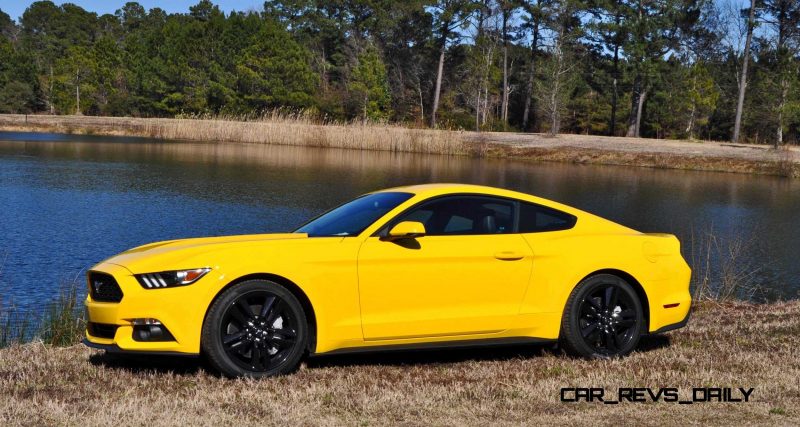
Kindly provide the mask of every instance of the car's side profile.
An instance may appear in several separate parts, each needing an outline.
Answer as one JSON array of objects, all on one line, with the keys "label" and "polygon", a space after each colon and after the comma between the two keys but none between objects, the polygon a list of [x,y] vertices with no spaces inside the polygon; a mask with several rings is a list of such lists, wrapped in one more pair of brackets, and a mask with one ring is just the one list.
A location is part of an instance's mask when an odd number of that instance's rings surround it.
[{"label": "car's side profile", "polygon": [[86,300],[88,319],[85,344],[110,351],[203,355],[226,376],[267,376],[292,372],[306,355],[361,349],[515,341],[559,341],[568,352],[587,357],[618,357],[634,350],[642,334],[663,332],[683,326],[688,319],[691,300],[689,289],[690,269],[682,257],[678,240],[670,234],[645,234],[565,205],[510,190],[459,184],[428,184],[390,189],[367,194],[315,218],[292,233],[201,238],[159,242],[128,250],[93,267],[88,274],[89,293]]}]

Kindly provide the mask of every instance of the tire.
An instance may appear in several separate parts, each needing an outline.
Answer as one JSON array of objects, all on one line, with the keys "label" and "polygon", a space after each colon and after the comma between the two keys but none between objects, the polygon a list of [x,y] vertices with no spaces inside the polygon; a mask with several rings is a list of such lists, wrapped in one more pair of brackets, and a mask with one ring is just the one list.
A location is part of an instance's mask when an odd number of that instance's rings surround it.
[{"label": "tire", "polygon": [[309,328],[305,313],[296,297],[284,287],[274,282],[265,280],[249,280],[236,285],[224,291],[212,304],[206,316],[202,330],[201,347],[209,363],[224,376],[232,378],[241,377],[261,378],[287,374],[295,371],[305,355],[309,338]]},{"label": "tire", "polygon": [[568,353],[585,358],[612,358],[626,355],[635,349],[645,329],[645,322],[642,305],[637,294],[629,283],[619,277],[609,274],[599,274],[585,279],[575,287],[566,304],[562,318],[560,343]]}]

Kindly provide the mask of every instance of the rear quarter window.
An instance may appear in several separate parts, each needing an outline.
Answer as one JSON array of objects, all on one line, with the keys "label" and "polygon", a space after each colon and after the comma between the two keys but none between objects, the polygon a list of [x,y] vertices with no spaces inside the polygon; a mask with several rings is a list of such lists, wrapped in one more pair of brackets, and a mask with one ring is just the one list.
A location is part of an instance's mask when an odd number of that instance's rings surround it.
[{"label": "rear quarter window", "polygon": [[555,209],[530,203],[520,202],[519,233],[529,233],[566,230],[574,227],[577,220],[575,216]]}]

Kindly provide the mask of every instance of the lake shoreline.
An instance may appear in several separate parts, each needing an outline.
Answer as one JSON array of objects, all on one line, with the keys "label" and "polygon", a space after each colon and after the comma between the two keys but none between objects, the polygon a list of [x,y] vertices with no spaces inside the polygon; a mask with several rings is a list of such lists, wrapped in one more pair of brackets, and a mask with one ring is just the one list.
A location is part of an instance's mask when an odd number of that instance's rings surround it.
[{"label": "lake shoreline", "polygon": [[[535,419],[544,424],[589,424],[599,419],[618,419],[630,424],[669,425],[679,419],[685,424],[785,424],[800,422],[797,399],[800,394],[795,350],[800,344],[800,301],[765,304],[704,301],[696,304],[688,327],[663,335],[644,337],[636,353],[618,360],[584,360],[567,357],[549,347],[525,346],[451,350],[431,352],[401,352],[317,357],[309,360],[294,375],[258,381],[232,381],[208,373],[197,359],[152,357],[130,359],[107,355],[80,345],[57,347],[40,343],[13,345],[0,351],[0,423],[77,425],[140,424],[158,420],[156,424],[175,424],[177,420],[200,420],[213,426],[234,420],[246,424],[371,425],[375,424],[520,425]],[[753,389],[747,402],[698,402],[686,406],[675,402],[607,404],[560,402],[560,390],[565,387],[603,387],[609,401],[624,387],[677,388],[681,400],[692,399],[694,387],[730,387],[735,397],[742,398],[738,388]]]},{"label": "lake shoreline", "polygon": [[141,137],[174,140],[260,143],[268,144],[448,155],[586,164],[630,166],[667,169],[727,172],[792,177],[800,177],[800,148],[787,146],[777,150],[765,145],[761,145],[576,135],[559,135],[555,137],[539,134],[414,129],[400,126],[371,124],[336,124],[322,125],[307,119],[274,115],[251,121],[216,119],[150,119],[113,117],[22,115],[0,114],[0,131],[64,133],[69,134]]}]

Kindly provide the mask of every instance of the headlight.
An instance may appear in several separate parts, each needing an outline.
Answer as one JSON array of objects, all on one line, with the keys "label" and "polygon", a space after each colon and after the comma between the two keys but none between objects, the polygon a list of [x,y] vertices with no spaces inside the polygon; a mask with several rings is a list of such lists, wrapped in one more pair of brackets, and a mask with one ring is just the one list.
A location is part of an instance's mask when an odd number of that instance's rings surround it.
[{"label": "headlight", "polygon": [[191,284],[195,282],[201,278],[211,270],[210,268],[193,269],[142,274],[135,275],[136,278],[140,285],[147,289],[153,289],[162,288],[183,286]]}]

